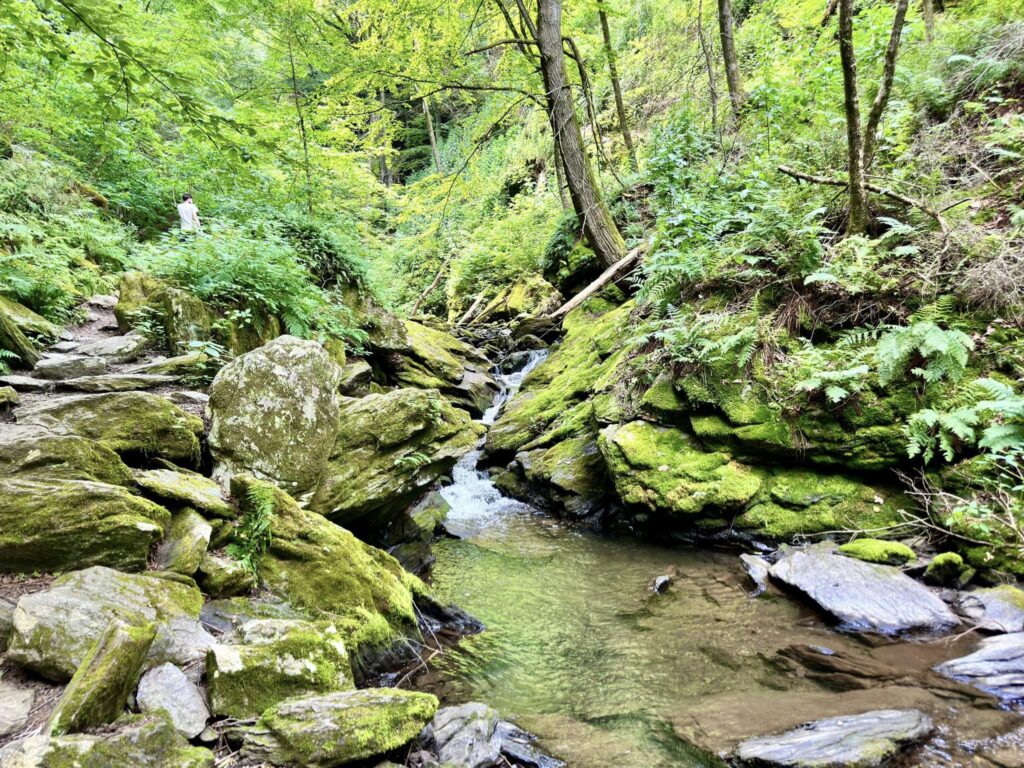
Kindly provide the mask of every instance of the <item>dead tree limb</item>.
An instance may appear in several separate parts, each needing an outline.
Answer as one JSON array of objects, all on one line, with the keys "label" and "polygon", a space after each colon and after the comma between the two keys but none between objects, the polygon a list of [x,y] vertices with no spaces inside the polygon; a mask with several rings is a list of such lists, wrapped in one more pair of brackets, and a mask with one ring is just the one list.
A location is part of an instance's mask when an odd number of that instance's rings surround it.
[{"label": "dead tree limb", "polygon": [[546,316],[553,319],[561,318],[574,309],[615,279],[634,266],[640,259],[646,251],[646,244],[636,247],[624,257],[614,264],[610,266],[597,278],[570,300],[557,309]]}]

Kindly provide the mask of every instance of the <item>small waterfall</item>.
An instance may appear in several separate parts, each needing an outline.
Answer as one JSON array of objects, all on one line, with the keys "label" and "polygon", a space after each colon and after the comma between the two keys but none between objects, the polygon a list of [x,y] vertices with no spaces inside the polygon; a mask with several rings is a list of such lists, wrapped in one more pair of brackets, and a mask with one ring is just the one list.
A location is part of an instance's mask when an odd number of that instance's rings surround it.
[{"label": "small waterfall", "polygon": [[[504,496],[492,482],[487,472],[478,470],[477,465],[483,452],[483,438],[477,447],[462,457],[452,470],[452,484],[442,489],[441,494],[451,507],[448,517],[449,526],[470,531],[479,528],[484,521],[493,520],[511,512],[518,512],[530,509],[529,505]],[[481,422],[489,427],[495,422],[502,409],[517,393],[526,375],[540,365],[547,356],[547,350],[535,350],[529,352],[522,367],[509,374],[497,373],[496,378],[500,388],[490,408],[483,414]]]}]

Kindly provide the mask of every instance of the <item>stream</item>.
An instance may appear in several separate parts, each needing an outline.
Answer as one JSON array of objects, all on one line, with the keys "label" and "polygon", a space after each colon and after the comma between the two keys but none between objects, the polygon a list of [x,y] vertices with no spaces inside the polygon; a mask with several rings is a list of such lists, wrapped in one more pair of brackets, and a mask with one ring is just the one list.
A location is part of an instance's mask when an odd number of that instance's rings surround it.
[{"label": "stream", "polygon": [[[972,739],[1005,732],[1007,712],[928,688],[923,683],[931,666],[967,651],[971,639],[918,642],[867,641],[832,631],[815,610],[778,592],[751,598],[736,554],[669,546],[626,537],[612,537],[560,522],[523,503],[504,497],[477,466],[480,449],[467,454],[453,470],[453,483],[442,491],[451,508],[446,528],[459,537],[436,542],[433,583],[438,593],[483,621],[488,629],[448,650],[417,683],[451,703],[482,700],[539,737],[544,748],[574,768],[655,768],[723,765],[694,743],[714,752],[734,747],[737,738],[780,730],[795,711],[806,719],[899,706],[925,708],[939,724],[939,737],[906,764],[917,766],[991,765],[968,760]],[[779,651],[794,646],[812,646],[877,667],[895,669],[905,678],[897,684],[867,680],[845,692],[834,691],[777,664]],[[502,405],[515,394],[524,376],[543,360],[543,353],[532,353],[521,371],[501,378],[502,390],[483,422],[493,423]],[[673,584],[664,595],[654,594],[649,585],[660,574],[673,574]]]}]

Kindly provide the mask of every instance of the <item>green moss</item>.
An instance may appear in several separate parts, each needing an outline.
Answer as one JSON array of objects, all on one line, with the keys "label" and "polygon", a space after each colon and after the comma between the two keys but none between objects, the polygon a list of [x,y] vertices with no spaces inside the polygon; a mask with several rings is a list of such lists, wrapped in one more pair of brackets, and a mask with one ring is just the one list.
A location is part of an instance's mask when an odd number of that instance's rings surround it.
[{"label": "green moss", "polygon": [[839,546],[839,551],[854,558],[868,562],[895,565],[901,565],[916,559],[914,551],[902,543],[868,538],[861,538]]},{"label": "green moss", "polygon": [[651,415],[664,420],[670,424],[675,422],[688,410],[685,400],[679,396],[675,389],[672,377],[666,374],[661,374],[642,396],[640,406],[642,410]]},{"label": "green moss", "polygon": [[1024,579],[1024,553],[1018,548],[1008,546],[986,545],[964,548],[963,553],[965,561],[976,568],[1005,573]]},{"label": "green moss", "polygon": [[257,716],[279,702],[292,697],[354,688],[351,666],[341,637],[334,625],[309,625],[288,630],[278,639],[260,645],[216,645],[208,654],[206,668],[211,709],[215,714],[240,718]]},{"label": "green moss", "polygon": [[165,469],[156,469],[137,472],[134,479],[136,483],[146,494],[162,500],[193,507],[207,515],[228,519],[237,517],[237,511],[222,496],[219,486],[213,481],[201,475]]},{"label": "green moss", "polygon": [[84,480],[129,487],[132,483],[132,473],[115,452],[99,443],[81,437],[66,435],[55,435],[41,429],[14,427],[8,427],[0,438],[0,475],[22,479],[50,480],[57,478],[71,480]]},{"label": "green moss", "polygon": [[151,623],[141,626],[130,626],[114,623],[108,627],[83,660],[57,704],[48,722],[47,732],[58,735],[112,722],[123,712],[127,698],[137,684],[142,665],[156,634],[156,625]]},{"label": "green moss", "polygon": [[156,559],[159,566],[167,570],[187,576],[193,576],[206,553],[212,531],[211,527],[200,515],[190,508],[185,508],[174,514],[171,523],[157,552]]}]

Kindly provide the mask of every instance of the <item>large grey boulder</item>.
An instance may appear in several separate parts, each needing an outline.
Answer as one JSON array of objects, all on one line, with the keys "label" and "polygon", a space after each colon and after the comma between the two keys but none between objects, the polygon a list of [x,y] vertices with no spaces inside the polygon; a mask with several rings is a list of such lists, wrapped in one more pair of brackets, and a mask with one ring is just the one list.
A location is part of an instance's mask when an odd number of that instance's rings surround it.
[{"label": "large grey boulder", "polygon": [[398,689],[362,689],[285,701],[265,711],[253,727],[241,729],[242,746],[240,756],[244,761],[265,762],[281,765],[300,765],[312,768],[332,768],[386,753],[410,743],[431,719],[437,708],[437,699],[429,694]]},{"label": "large grey boulder", "polygon": [[184,670],[189,678],[194,682],[198,682],[203,672],[203,662],[211,648],[217,643],[217,639],[207,631],[202,622],[189,615],[173,615],[163,620],[158,627],[156,639],[150,649],[146,664],[147,668],[165,663],[173,663]]},{"label": "large grey boulder", "polygon": [[202,603],[202,595],[195,587],[167,578],[146,574],[127,574],[105,567],[97,566],[59,576],[49,589],[23,596],[15,609],[13,633],[7,655],[11,661],[33,670],[48,679],[60,682],[70,679],[107,627],[115,620],[136,627],[156,621],[158,638],[168,632],[168,623],[175,617],[198,618]]},{"label": "large grey boulder", "polygon": [[233,475],[247,473],[271,482],[295,496],[313,489],[324,473],[338,427],[339,403],[338,386],[342,377],[341,369],[321,345],[289,336],[282,336],[240,357],[221,369],[211,385],[208,411],[211,421],[209,444],[214,463],[214,477],[226,486]]},{"label": "large grey boulder", "polygon": [[1014,633],[1024,631],[1024,591],[1012,585],[1003,585],[998,587],[975,590],[961,595],[958,601],[959,612],[981,629],[992,632]]},{"label": "large grey boulder", "polygon": [[108,363],[103,359],[87,355],[75,354],[53,354],[39,360],[35,368],[35,375],[40,378],[50,380],[70,379],[79,377],[100,375],[106,372]]},{"label": "large grey boulder", "polygon": [[839,621],[842,628],[848,631],[871,632],[890,635],[911,632],[942,632],[955,626],[960,622],[946,604],[933,592],[894,567],[869,563],[835,554],[833,545],[825,543],[801,549],[792,548],[769,570],[772,578],[802,593]]},{"label": "large grey boulder", "polygon": [[966,656],[946,662],[936,667],[936,671],[945,676],[972,685],[1005,701],[1009,701],[1024,698],[1024,632],[1016,632],[984,639],[974,652]]},{"label": "large grey boulder", "polygon": [[935,727],[928,716],[917,710],[880,710],[852,716],[829,718],[812,722],[790,731],[779,734],[759,737],[742,742],[736,750],[736,756],[743,765],[763,767],[774,766],[793,768],[874,768],[885,765],[902,750],[927,738]]},{"label": "large grey boulder", "polygon": [[135,361],[142,355],[148,343],[147,338],[142,334],[134,331],[125,335],[109,337],[80,346],[77,350],[78,354],[99,357],[114,363],[126,363]]},{"label": "large grey boulder", "polygon": [[432,731],[438,757],[443,764],[458,768],[489,768],[498,764],[501,752],[501,738],[496,731],[499,720],[498,712],[482,703],[471,702],[460,706],[447,707],[438,711],[432,722]]},{"label": "large grey boulder", "polygon": [[208,708],[202,694],[195,684],[176,666],[168,662],[150,670],[143,675],[139,683],[136,699],[141,712],[145,713],[159,711],[165,712],[176,729],[187,738],[194,738],[202,732],[210,715]]}]

